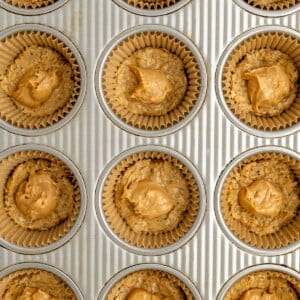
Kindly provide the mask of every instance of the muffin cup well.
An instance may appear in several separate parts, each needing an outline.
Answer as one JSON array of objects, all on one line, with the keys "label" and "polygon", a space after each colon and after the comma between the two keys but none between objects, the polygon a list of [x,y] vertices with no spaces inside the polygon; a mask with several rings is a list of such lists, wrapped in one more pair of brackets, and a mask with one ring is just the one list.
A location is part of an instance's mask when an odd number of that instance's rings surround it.
[{"label": "muffin cup well", "polygon": [[300,5],[299,0],[284,0],[280,3],[272,3],[261,6],[259,4],[257,0],[234,0],[236,4],[250,13],[260,16],[265,17],[281,17],[286,16],[293,13],[297,13],[300,9]]},{"label": "muffin cup well", "polygon": [[295,64],[300,74],[300,34],[292,29],[279,26],[263,26],[247,31],[238,37],[227,47],[219,60],[216,75],[216,90],[219,103],[225,114],[230,121],[241,129],[251,134],[262,137],[269,138],[280,137],[291,134],[299,130],[300,124],[300,86],[298,78],[298,86],[296,98],[290,107],[278,116],[270,117],[261,117],[257,116],[253,113],[245,113],[239,110],[230,95],[230,86],[231,75],[237,65],[243,58],[246,54],[253,50],[258,50],[267,48],[270,49],[278,50],[288,55]]},{"label": "muffin cup well", "polygon": [[146,1],[140,0],[113,0],[116,4],[130,12],[135,14],[147,16],[151,17],[169,14],[174,12],[182,8],[190,2],[190,0],[162,0],[158,2],[153,2],[151,3]]},{"label": "muffin cup well", "polygon": [[5,74],[7,68],[16,58],[24,50],[28,47],[33,45],[51,48],[60,54],[71,65],[73,74],[74,86],[73,93],[71,97],[64,106],[52,113],[43,117],[36,117],[25,114],[22,109],[17,107],[12,99],[2,90],[0,90],[0,125],[7,130],[17,134],[32,136],[47,134],[64,126],[67,122],[71,120],[77,112],[82,104],[86,88],[86,70],[81,56],[73,43],[62,34],[51,28],[43,25],[35,24],[23,24],[11,27],[5,30],[0,33],[0,73]]},{"label": "muffin cup well", "polygon": [[[161,146],[150,145],[148,146],[141,146],[130,149],[120,154],[108,164],[99,178],[96,189],[95,198],[95,208],[99,222],[108,236],[120,246],[127,250],[137,254],[146,255],[161,255],[176,250],[188,242],[197,231],[203,219],[205,212],[206,199],[205,194],[205,188],[202,179],[197,170],[187,159],[175,151]],[[116,181],[123,172],[136,161],[150,158],[168,161],[177,166],[186,179],[191,197],[188,209],[184,219],[179,223],[177,228],[167,232],[157,234],[137,233],[131,229],[120,215],[116,207],[114,200],[114,190]]]},{"label": "muffin cup well", "polygon": [[215,215],[220,226],[226,236],[238,247],[246,251],[257,255],[272,256],[285,254],[294,250],[300,246],[300,212],[299,208],[296,216],[287,224],[278,231],[274,233],[261,236],[249,231],[244,225],[237,221],[232,219],[227,208],[224,196],[230,183],[232,172],[240,165],[262,159],[270,159],[275,158],[287,163],[300,183],[300,155],[293,151],[285,148],[274,146],[265,146],[249,150],[239,155],[226,166],[219,178],[215,189],[214,202]]},{"label": "muffin cup well", "polygon": [[257,265],[249,267],[239,272],[234,275],[223,285],[216,298],[216,300],[224,300],[226,295],[231,288],[238,282],[242,279],[249,275],[253,273],[259,272],[263,272],[267,271],[272,272],[276,272],[280,278],[286,279],[295,284],[295,287],[297,284],[297,288],[298,294],[300,291],[300,274],[294,270],[287,267],[281,265],[271,264],[259,264],[261,265]]},{"label": "muffin cup well", "polygon": [[84,299],[82,294],[80,290],[76,284],[70,277],[60,270],[50,265],[42,263],[34,262],[23,262],[25,263],[20,263],[12,265],[1,270],[0,273],[0,281],[5,277],[9,278],[13,277],[15,272],[19,272],[25,270],[40,270],[50,272],[57,276],[61,279],[70,287],[77,298],[78,300],[82,300]]},{"label": "muffin cup well", "polygon": [[108,300],[107,296],[108,296],[113,289],[115,289],[118,284],[123,278],[136,272],[147,272],[151,271],[158,272],[166,274],[165,276],[169,276],[173,282],[177,283],[188,296],[187,300],[195,299],[200,300],[202,299],[200,294],[196,286],[184,275],[180,272],[174,269],[164,265],[158,264],[149,264],[140,264],[129,267],[121,271],[115,275],[109,280],[101,291],[97,299],[100,300],[104,300],[102,299]]},{"label": "muffin cup well", "polygon": [[[10,148],[4,151],[0,155],[0,168],[1,172],[0,181],[0,245],[1,245],[13,251],[26,254],[37,254],[51,251],[61,246],[71,239],[78,230],[82,223],[85,215],[87,196],[84,182],[79,171],[72,162],[61,153],[51,148],[40,145],[29,144],[25,145],[21,145]],[[14,168],[29,159],[47,159],[52,161],[61,166],[72,180],[74,187],[74,205],[72,213],[67,219],[60,224],[50,229],[41,231],[37,230],[31,230],[23,228],[15,223],[8,215],[4,202],[4,191],[7,180]]]},{"label": "muffin cup well", "polygon": [[22,0],[0,0],[0,7],[1,7],[6,10],[16,14],[33,16],[36,15],[40,15],[48,13],[53,11],[61,7],[69,1],[70,0],[45,0],[43,4],[42,5],[32,4],[28,5],[24,4]]},{"label": "muffin cup well", "polygon": [[[181,128],[191,121],[198,112],[202,105],[205,99],[207,84],[207,78],[205,66],[203,59],[195,45],[187,38],[182,34],[168,27],[157,25],[141,25],[125,31],[111,41],[105,49],[98,60],[95,75],[95,88],[99,103],[107,116],[119,127],[133,134],[151,137],[166,135],[171,133]],[[136,51],[147,47],[160,48],[168,50],[169,52],[178,56],[184,64],[188,83],[186,94],[178,106],[166,114],[161,116],[149,116],[131,113],[126,107],[119,105],[116,100],[116,73],[121,63],[129,57]]]}]

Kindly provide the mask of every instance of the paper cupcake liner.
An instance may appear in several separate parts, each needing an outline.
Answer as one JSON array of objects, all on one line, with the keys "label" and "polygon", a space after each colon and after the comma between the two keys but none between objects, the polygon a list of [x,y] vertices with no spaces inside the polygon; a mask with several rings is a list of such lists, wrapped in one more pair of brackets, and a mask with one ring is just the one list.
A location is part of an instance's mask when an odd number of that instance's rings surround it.
[{"label": "paper cupcake liner", "polygon": [[298,182],[300,185],[300,162],[290,156],[279,153],[271,153],[262,153],[250,156],[233,168],[227,177],[222,188],[221,196],[220,200],[222,213],[225,221],[230,230],[241,240],[254,247],[265,249],[276,249],[287,246],[300,239],[300,208],[299,208],[296,216],[288,223],[275,233],[263,235],[259,235],[253,232],[250,232],[248,228],[237,220],[234,219],[231,214],[226,200],[231,183],[235,180],[235,173],[238,168],[249,163],[261,160],[279,160],[289,166],[289,167],[293,172]]},{"label": "paper cupcake liner", "polygon": [[224,67],[222,77],[222,88],[224,97],[227,104],[236,117],[240,119],[241,121],[254,128],[265,131],[274,131],[284,129],[292,126],[298,123],[300,119],[300,90],[299,79],[298,81],[298,85],[296,98],[290,107],[279,115],[278,116],[268,117],[257,116],[252,112],[248,112],[246,113],[236,106],[234,100],[231,96],[231,76],[239,62],[243,59],[245,55],[253,50],[268,49],[278,50],[288,55],[298,69],[300,75],[300,41],[287,34],[276,32],[270,32],[268,33],[263,33],[254,35],[240,43],[231,53],[228,58]]},{"label": "paper cupcake liner", "polygon": [[278,10],[287,9],[295,5],[300,1],[296,0],[283,0],[279,2],[274,3],[262,4],[261,5],[261,0],[246,0],[246,2],[247,2],[251,5],[258,8],[268,10]]},{"label": "paper cupcake liner", "polygon": [[73,93],[71,97],[64,106],[57,110],[53,113],[42,117],[37,117],[26,114],[21,109],[17,107],[12,99],[0,88],[0,117],[5,121],[15,126],[25,129],[39,129],[48,127],[56,123],[65,117],[73,108],[80,94],[81,78],[80,69],[75,57],[69,48],[55,36],[42,31],[28,30],[26,31],[21,31],[11,35],[0,42],[0,74],[5,74],[8,67],[15,60],[18,55],[28,47],[33,45],[51,48],[62,55],[67,62],[71,65],[73,73],[74,87]]},{"label": "paper cupcake liner", "polygon": [[[197,183],[188,168],[175,158],[165,153],[148,151],[149,152],[139,152],[125,158],[120,163],[116,165],[107,178],[104,187],[102,195],[102,204],[105,216],[112,230],[125,242],[138,247],[145,248],[159,248],[167,246],[176,242],[186,234],[193,225],[200,209],[199,200],[199,196],[200,194]],[[140,233],[134,232],[120,215],[114,201],[116,183],[125,170],[136,162],[145,159],[152,159],[171,162],[178,170],[180,170],[185,177],[190,193],[190,202],[187,210],[182,220],[175,229],[166,232],[154,234],[146,233]]]},{"label": "paper cupcake liner", "polygon": [[41,0],[29,1],[31,2],[24,0],[4,0],[5,2],[17,7],[21,8],[30,9],[34,9],[48,6],[48,5],[52,4],[56,1],[59,1],[57,0]]},{"label": "paper cupcake liner", "polygon": [[[4,277],[0,279],[0,296],[3,296],[8,286],[11,281],[16,279],[21,276],[25,276],[40,275],[46,274],[51,277],[52,280],[55,281],[57,289],[64,289],[68,295],[69,299],[75,299],[75,296],[72,290],[63,279],[59,277],[55,274],[51,272],[45,270],[37,269],[25,269],[17,271],[16,271],[7,275]],[[39,282],[40,285],[43,282]],[[38,287],[42,288],[42,285]]]},{"label": "paper cupcake liner", "polygon": [[181,0],[164,0],[151,2],[146,0],[147,1],[135,0],[124,0],[124,1],[133,6],[141,9],[154,10],[160,9],[167,8],[171,6],[180,1]]},{"label": "paper cupcake liner", "polygon": [[117,299],[117,298],[120,293],[120,289],[121,291],[124,286],[134,287],[134,283],[139,281],[135,278],[137,278],[141,276],[158,276],[161,278],[166,278],[172,283],[177,286],[183,291],[185,295],[187,300],[193,300],[194,298],[190,290],[189,289],[183,282],[173,275],[170,274],[170,273],[158,270],[142,270],[140,271],[134,272],[130,274],[123,278],[114,285],[108,294],[105,300],[112,300]]},{"label": "paper cupcake liner", "polygon": [[[201,85],[201,75],[198,63],[192,51],[181,41],[175,37],[166,33],[155,31],[145,31],[140,33],[131,35],[120,43],[113,49],[104,65],[102,83],[103,92],[106,100],[113,111],[120,119],[130,125],[140,129],[149,130],[158,130],[167,128],[177,123],[187,116],[192,109],[196,102],[200,93]],[[117,96],[116,89],[116,74],[118,69],[122,62],[132,55],[136,51],[148,47],[167,49],[169,52],[178,56],[182,61],[185,67],[188,85],[186,93],[180,104],[175,108],[166,114],[161,116],[149,116],[133,113],[116,101]]]},{"label": "paper cupcake liner", "polygon": [[258,282],[254,282],[253,278],[253,275],[265,274],[266,276],[270,276],[287,281],[293,288],[299,297],[300,297],[300,281],[296,279],[296,278],[292,276],[282,272],[269,270],[264,270],[266,271],[261,271],[253,272],[243,277],[233,284],[233,285],[227,292],[223,300],[239,299],[242,295],[246,291],[251,288],[258,288]]},{"label": "paper cupcake liner", "polygon": [[[0,162],[0,168],[1,172],[0,177],[0,202],[0,237],[9,242],[18,246],[31,248],[42,247],[53,243],[63,237],[73,226],[77,218],[80,209],[81,201],[81,195],[79,186],[75,177],[65,164],[53,155],[40,151],[23,151],[12,154]],[[41,230],[32,230],[23,228],[15,223],[9,215],[5,205],[5,186],[10,174],[19,164],[24,162],[30,159],[46,159],[51,161],[60,166],[64,170],[74,187],[74,201],[72,213],[66,220],[54,227],[47,230],[39,231]]]}]

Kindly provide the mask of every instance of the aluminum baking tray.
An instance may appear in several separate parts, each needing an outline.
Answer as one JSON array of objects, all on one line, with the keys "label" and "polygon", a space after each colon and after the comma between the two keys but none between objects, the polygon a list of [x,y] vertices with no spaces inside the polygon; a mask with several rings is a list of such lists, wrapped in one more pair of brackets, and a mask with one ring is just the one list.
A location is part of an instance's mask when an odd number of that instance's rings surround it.
[{"label": "aluminum baking tray", "polygon": [[[300,152],[300,133],[296,132],[287,137],[268,139],[256,137],[242,131],[227,120],[218,104],[215,92],[215,72],[218,60],[226,46],[236,37],[248,29],[262,25],[282,25],[300,31],[300,12],[278,18],[265,18],[251,14],[241,8],[232,0],[192,0],[186,5],[173,13],[158,17],[145,17],[136,15],[120,7],[113,0],[69,0],[64,5],[49,13],[35,16],[18,15],[0,8],[0,31],[16,24],[29,23],[38,23],[53,27],[68,37],[77,47],[83,56],[87,72],[87,92],[82,105],[75,117],[59,130],[37,137],[27,137],[13,134],[0,128],[0,151],[15,145],[27,143],[43,144],[54,148],[63,153],[74,162],[82,174],[86,185],[88,196],[88,205],[84,222],[74,237],[62,247],[48,253],[36,255],[22,255],[0,247],[0,269],[19,262],[37,262],[50,264],[66,273],[78,286],[84,295],[84,299],[93,300],[97,298],[101,290],[111,277],[126,267],[141,263],[156,263],[166,265],[179,271],[192,280],[204,300],[214,300],[223,284],[235,273],[249,266],[262,263],[282,264],[300,271],[300,248],[288,254],[271,257],[252,255],[240,249],[230,242],[219,227],[215,219],[213,202],[215,185],[221,172],[230,160],[248,149],[264,145],[279,145]],[[157,24],[171,27],[187,36],[200,50],[206,63],[208,74],[208,87],[206,100],[201,110],[190,123],[175,133],[157,138],[144,138],[127,133],[113,124],[100,109],[94,87],[94,77],[97,60],[108,43],[124,30],[143,24]],[[106,235],[97,221],[94,205],[94,197],[97,179],[107,164],[117,155],[131,147],[148,144],[154,144],[170,147],[184,155],[196,166],[204,181],[207,193],[207,210],[200,229],[190,241],[178,250],[159,256],[143,256],[131,253],[123,249]]]}]

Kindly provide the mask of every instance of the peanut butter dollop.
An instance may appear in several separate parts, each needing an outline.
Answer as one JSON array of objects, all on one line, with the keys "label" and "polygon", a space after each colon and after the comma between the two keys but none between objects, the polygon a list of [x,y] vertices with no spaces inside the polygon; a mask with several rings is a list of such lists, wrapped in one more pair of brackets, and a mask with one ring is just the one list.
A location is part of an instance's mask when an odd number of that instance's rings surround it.
[{"label": "peanut butter dollop", "polygon": [[243,74],[243,79],[248,80],[247,88],[252,107],[254,112],[259,115],[270,115],[274,114],[274,107],[284,100],[290,93],[292,86],[289,77],[284,68],[280,65],[274,65],[276,66],[258,68]]},{"label": "peanut butter dollop", "polygon": [[53,297],[49,294],[40,289],[28,287],[26,287],[23,291],[21,295],[17,297],[17,300],[57,300],[57,298],[55,297]]},{"label": "peanut butter dollop", "polygon": [[270,294],[261,289],[250,289],[244,293],[240,299],[241,300],[280,300],[280,299],[276,294],[272,293]]},{"label": "peanut butter dollop", "polygon": [[278,215],[280,211],[282,205],[283,197],[281,190],[274,185],[268,181],[264,180],[256,180],[248,186],[241,189],[238,196],[239,200],[239,204],[245,209],[250,212],[257,215],[262,215],[270,217],[274,217]]},{"label": "peanut butter dollop", "polygon": [[18,84],[17,90],[12,92],[11,95],[15,100],[21,104],[30,108],[34,108],[38,107],[49,99],[55,89],[59,86],[61,78],[57,70],[51,70],[47,71],[30,69],[21,78]]},{"label": "peanut butter dollop", "polygon": [[57,184],[53,181],[50,174],[46,172],[39,172],[41,173],[30,175],[28,181],[24,181],[20,184],[16,193],[15,201],[17,207],[24,215],[29,217],[33,220],[36,220],[48,217],[54,210],[57,204],[58,199],[59,191]]},{"label": "peanut butter dollop", "polygon": [[158,104],[164,102],[167,96],[172,90],[173,86],[171,82],[162,71],[149,69],[141,68],[134,66],[129,66],[136,76],[139,82],[139,84],[131,95],[132,99],[145,103]]},{"label": "peanut butter dollop", "polygon": [[159,184],[148,180],[145,180],[138,182],[133,191],[131,197],[129,197],[129,201],[134,204],[134,209],[135,213],[149,219],[153,219],[158,217],[169,213],[174,207],[174,203],[173,201]]},{"label": "peanut butter dollop", "polygon": [[126,300],[163,300],[162,298],[143,289],[137,288],[131,291],[127,297]]}]

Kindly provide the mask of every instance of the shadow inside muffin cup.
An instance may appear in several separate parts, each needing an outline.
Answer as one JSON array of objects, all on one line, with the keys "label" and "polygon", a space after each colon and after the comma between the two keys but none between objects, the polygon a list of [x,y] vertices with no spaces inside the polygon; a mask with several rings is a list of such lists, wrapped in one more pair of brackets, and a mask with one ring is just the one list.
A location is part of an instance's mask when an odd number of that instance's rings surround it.
[{"label": "shadow inside muffin cup", "polygon": [[0,7],[8,11],[16,14],[33,16],[36,15],[40,15],[48,13],[60,8],[61,7],[66,4],[69,0],[49,0],[31,1],[32,3],[29,2],[24,0],[0,0]]},{"label": "shadow inside muffin cup", "polygon": [[152,1],[152,2],[141,0],[113,0],[117,5],[126,10],[132,13],[151,17],[164,15],[172,13],[182,8],[192,0],[168,0]]},{"label": "shadow inside muffin cup", "polygon": [[[133,275],[145,272],[147,275],[147,272],[161,274],[164,278],[168,278],[172,282],[178,286],[185,294],[187,300],[201,300],[202,298],[197,288],[190,279],[180,272],[170,267],[164,265],[158,264],[145,263],[132,266],[122,270],[118,273],[113,276],[106,284],[100,292],[97,299],[100,300],[104,299],[106,300],[111,299],[115,299],[114,296],[117,296],[118,292],[122,286],[122,283],[126,283],[126,279]],[[130,280],[131,284],[134,281]]]},{"label": "shadow inside muffin cup", "polygon": [[[62,127],[73,118],[78,111],[84,99],[86,88],[86,69],[81,55],[75,46],[66,36],[52,28],[44,25],[36,24],[20,24],[8,28],[0,32],[0,76],[1,80],[0,84],[0,126],[7,130],[16,134],[27,136],[36,136],[50,133]],[[70,97],[66,92],[58,94],[54,97],[59,97],[68,96],[66,99],[54,99],[53,94],[57,93],[55,87],[51,94],[51,97],[36,108],[25,107],[27,105],[16,104],[12,97],[8,95],[5,86],[6,82],[10,83],[7,77],[7,75],[18,69],[14,65],[19,56],[32,47],[53,52],[53,55],[59,56],[64,64],[71,70],[69,81],[72,82],[72,90],[69,91]],[[46,112],[49,99],[51,99],[51,106],[56,100],[60,105],[54,109],[49,107],[49,112]],[[20,73],[22,75],[20,83],[27,73],[24,74]],[[44,110],[42,115],[39,111],[40,107]],[[60,83],[58,88],[63,88]],[[14,66],[13,71],[10,66]],[[27,67],[26,71],[30,71]],[[18,66],[19,70],[22,67]]]},{"label": "shadow inside muffin cup", "polygon": [[[206,200],[205,187],[202,179],[198,171],[189,160],[177,152],[171,149],[155,145],[150,145],[146,146],[139,146],[125,151],[116,157],[109,163],[101,174],[98,180],[95,193],[95,208],[98,220],[102,228],[109,237],[120,246],[126,250],[141,255],[160,255],[174,251],[187,243],[194,235],[198,230],[203,220],[206,208]],[[135,232],[121,216],[115,201],[116,184],[118,180],[131,165],[144,160],[148,160],[164,162],[169,162],[186,178],[186,182],[189,192],[189,201],[188,206],[177,226],[173,229],[157,233],[139,232]]]},{"label": "shadow inside muffin cup", "polygon": [[242,169],[250,163],[254,163],[262,161],[275,160],[286,165],[292,173],[295,178],[298,188],[300,183],[300,158],[299,154],[286,148],[275,146],[263,146],[246,151],[235,158],[228,164],[222,172],[216,184],[214,195],[214,208],[217,221],[221,229],[228,239],[232,242],[239,248],[252,254],[258,255],[269,256],[280,255],[288,253],[298,248],[300,244],[300,237],[298,229],[300,225],[300,205],[296,211],[295,216],[286,224],[280,227],[280,229],[272,233],[260,235],[252,231],[241,222],[232,217],[231,206],[227,200],[229,188],[231,189],[230,182],[236,182],[235,173]]},{"label": "shadow inside muffin cup", "polygon": [[[236,286],[243,282],[247,284],[247,277],[257,273],[257,274],[261,273],[266,272],[270,274],[274,274],[274,276],[288,281],[289,285],[293,287],[299,296],[300,292],[300,276],[298,272],[292,269],[282,265],[272,264],[261,264],[248,267],[240,271],[227,280],[221,288],[215,300],[223,300],[236,299],[236,295],[231,295],[235,292],[240,291],[241,285],[240,288]],[[258,288],[258,282],[256,282],[255,287],[251,288]],[[232,296],[233,298],[229,298]],[[241,292],[238,293],[241,294]]]},{"label": "shadow inside muffin cup", "polygon": [[39,271],[44,272],[48,272],[56,276],[65,283],[67,287],[71,289],[75,296],[77,300],[84,300],[83,296],[79,288],[73,280],[66,274],[62,271],[53,266],[47,264],[35,262],[22,262],[24,263],[19,263],[12,265],[0,270],[0,290],[2,291],[6,289],[1,286],[3,283],[3,279],[5,280],[7,277],[6,284],[9,283],[10,279],[20,275],[21,274],[25,275],[27,270],[31,273],[38,273]]},{"label": "shadow inside muffin cup", "polygon": [[[70,159],[60,152],[52,148],[46,146],[35,144],[25,144],[9,148],[0,153],[0,167],[1,171],[0,182],[1,195],[0,208],[1,219],[0,224],[0,245],[12,251],[25,254],[37,254],[50,252],[62,246],[70,240],[78,231],[84,219],[87,203],[87,194],[84,181],[80,172]],[[43,230],[33,229],[29,229],[16,223],[9,214],[7,204],[7,193],[6,189],[8,180],[19,165],[20,165],[30,160],[45,160],[54,164],[62,170],[70,183],[73,187],[72,210],[66,218],[53,227]]]},{"label": "shadow inside muffin cup", "polygon": [[[187,37],[173,29],[165,26],[155,25],[142,25],[126,30],[116,37],[109,43],[101,54],[98,60],[95,72],[95,88],[97,97],[100,105],[105,114],[109,117],[111,121],[121,128],[133,134],[150,137],[160,136],[172,133],[181,128],[193,119],[203,105],[205,99],[207,86],[207,79],[206,68],[203,59],[196,46]],[[182,61],[187,82],[187,88],[184,97],[176,107],[162,115],[149,115],[131,112],[126,106],[119,103],[118,98],[117,73],[123,62],[134,54],[139,50],[149,48],[166,50],[171,54],[176,56]]]},{"label": "shadow inside muffin cup", "polygon": [[264,17],[283,17],[289,15],[293,13],[297,13],[300,9],[300,4],[299,0],[284,0],[277,2],[271,3],[263,2],[260,0],[232,0],[243,9],[253,14]]},{"label": "shadow inside muffin cup", "polygon": [[[216,91],[219,104],[228,119],[242,130],[259,137],[272,138],[280,137],[295,133],[299,130],[300,110],[300,40],[300,34],[294,30],[280,26],[262,26],[245,32],[233,40],[225,49],[219,60],[216,72]],[[288,56],[294,64],[298,71],[298,76],[296,98],[290,106],[278,115],[270,117],[257,115],[253,112],[244,112],[231,93],[232,89],[232,77],[237,66],[246,57],[244,56],[252,51],[260,50],[265,49],[277,50]]]}]

